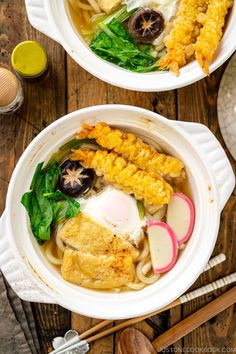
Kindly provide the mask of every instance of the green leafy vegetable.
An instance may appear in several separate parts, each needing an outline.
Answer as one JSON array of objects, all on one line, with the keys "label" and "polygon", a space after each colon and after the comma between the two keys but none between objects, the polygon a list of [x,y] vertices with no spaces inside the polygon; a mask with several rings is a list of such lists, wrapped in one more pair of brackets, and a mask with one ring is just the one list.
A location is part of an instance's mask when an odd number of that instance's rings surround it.
[{"label": "green leafy vegetable", "polygon": [[46,193],[45,192],[44,197],[49,198],[53,203],[53,208],[54,216],[53,221],[56,227],[59,223],[60,223],[64,221],[66,219],[71,218],[79,214],[80,212],[80,204],[75,200],[58,191],[57,191],[53,193]]},{"label": "green leafy vegetable", "polygon": [[137,201],[137,205],[140,219],[143,220],[145,215],[145,211],[143,203],[141,201]]},{"label": "green leafy vegetable", "polygon": [[127,32],[121,24],[124,21],[131,16],[133,12],[127,12],[126,6],[99,24],[101,31],[91,42],[90,47],[96,54],[106,60],[129,70],[136,72],[147,72],[157,70],[156,60],[157,59],[150,55],[151,46],[147,46],[143,51],[137,47],[132,38]]},{"label": "green leafy vegetable", "polygon": [[41,164],[40,162],[37,166],[34,174],[33,177],[30,187],[30,189],[34,190],[35,185],[38,178],[40,176],[43,165],[43,161]]},{"label": "green leafy vegetable", "polygon": [[73,139],[66,143],[58,149],[60,150],[58,151],[63,151],[73,149],[77,149],[81,147],[82,145],[86,144],[90,144],[95,143],[95,141],[94,139],[90,139],[86,138],[84,139]]},{"label": "green leafy vegetable", "polygon": [[84,145],[89,144],[95,144],[95,140],[94,139],[90,139],[87,138],[83,139],[73,139],[61,146],[58,151],[55,152],[51,157],[47,165],[48,167],[53,162],[61,163],[69,154],[71,151],[71,149],[77,149]]},{"label": "green leafy vegetable", "polygon": [[30,192],[26,192],[23,196],[21,200],[21,202],[24,206],[30,215],[31,208],[31,204],[33,192],[32,191]]},{"label": "green leafy vegetable", "polygon": [[55,191],[61,171],[59,165],[54,161],[53,160],[49,166],[45,168],[45,192],[48,193]]},{"label": "green leafy vegetable", "polygon": [[22,197],[21,202],[27,210],[30,220],[32,231],[39,244],[42,244],[50,238],[53,227],[66,220],[79,214],[80,210],[80,206],[78,202],[60,192],[56,192],[58,180],[61,172],[57,162],[51,160],[51,161],[43,170],[43,162],[37,165],[30,187],[30,192],[26,192]]}]

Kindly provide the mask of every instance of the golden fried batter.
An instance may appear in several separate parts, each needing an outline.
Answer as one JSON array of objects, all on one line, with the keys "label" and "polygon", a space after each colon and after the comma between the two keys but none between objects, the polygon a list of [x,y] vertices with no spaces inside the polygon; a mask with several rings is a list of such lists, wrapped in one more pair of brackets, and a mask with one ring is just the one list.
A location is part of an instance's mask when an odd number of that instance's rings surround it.
[{"label": "golden fried batter", "polygon": [[195,50],[196,58],[206,74],[209,74],[209,64],[212,60],[223,34],[223,28],[225,23],[225,19],[229,9],[233,4],[233,0],[210,0],[206,15],[203,19],[203,27],[200,32],[200,36],[198,37],[197,42],[195,46]]},{"label": "golden fried batter", "polygon": [[189,58],[194,52],[193,45],[196,41],[198,34],[198,23],[197,19],[199,15],[206,10],[207,0],[180,0],[180,2],[177,13],[176,18],[173,23],[173,27],[169,35],[165,38],[164,42],[166,46],[167,50],[167,54],[156,63],[161,70],[167,68],[172,71],[178,76],[180,67],[184,66]]},{"label": "golden fried batter", "polygon": [[138,138],[134,134],[122,132],[121,130],[112,128],[105,123],[99,123],[92,127],[87,124],[83,126],[83,131],[77,135],[77,138],[94,138],[100,146],[114,151],[143,170],[149,172],[154,172],[159,174],[163,177],[176,177],[183,176],[183,170],[184,166],[182,162],[176,158],[166,155],[162,153],[158,153],[155,149]]},{"label": "golden fried batter", "polygon": [[118,188],[129,194],[134,194],[136,200],[143,200],[146,205],[159,205],[168,204],[172,195],[173,191],[172,187],[159,175],[155,173],[149,173],[138,169],[136,165],[127,162],[124,158],[119,156],[115,153],[110,153],[105,150],[101,150],[95,151],[79,149],[80,150],[75,150],[71,157],[74,160],[81,160],[88,168],[93,168],[98,176],[104,176],[105,180],[106,180]]}]

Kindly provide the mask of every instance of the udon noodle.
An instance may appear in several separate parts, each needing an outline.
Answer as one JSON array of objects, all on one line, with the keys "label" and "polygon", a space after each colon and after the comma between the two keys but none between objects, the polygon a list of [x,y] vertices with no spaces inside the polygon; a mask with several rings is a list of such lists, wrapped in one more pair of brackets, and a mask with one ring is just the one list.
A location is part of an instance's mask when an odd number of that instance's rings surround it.
[{"label": "udon noodle", "polygon": [[72,12],[71,13],[74,21],[78,27],[79,30],[84,37],[87,42],[91,42],[90,41],[92,37],[95,33],[95,29],[93,25],[93,21],[95,25],[96,23],[96,19],[97,17],[101,18],[101,16],[105,16],[105,15],[100,8],[98,4],[95,0],[69,0],[69,4],[74,11]]}]

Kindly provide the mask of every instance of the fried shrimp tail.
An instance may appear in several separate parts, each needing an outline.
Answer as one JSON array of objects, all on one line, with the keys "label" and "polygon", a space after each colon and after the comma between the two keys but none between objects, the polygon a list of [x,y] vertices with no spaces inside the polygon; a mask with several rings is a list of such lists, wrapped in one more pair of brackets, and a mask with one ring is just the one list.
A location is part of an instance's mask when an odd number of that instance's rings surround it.
[{"label": "fried shrimp tail", "polygon": [[88,168],[93,168],[98,176],[104,176],[105,180],[112,184],[118,188],[129,194],[133,194],[137,200],[143,200],[146,206],[168,204],[172,195],[173,191],[172,187],[160,176],[158,174],[150,173],[140,170],[135,165],[128,162],[122,157],[113,152],[110,153],[105,150],[100,150],[96,151],[79,149],[80,150],[74,150],[71,157],[74,160],[81,160]]},{"label": "fried shrimp tail", "polygon": [[204,25],[200,32],[200,36],[199,36],[195,45],[195,54],[196,58],[200,65],[203,69],[205,73],[209,75],[209,64],[212,60],[223,34],[223,28],[225,23],[225,19],[227,14],[229,10],[233,5],[233,0],[210,0],[204,21]]},{"label": "fried shrimp tail", "polygon": [[125,133],[118,129],[114,129],[105,123],[98,123],[93,127],[86,124],[83,128],[82,132],[77,135],[77,138],[86,138],[84,137],[95,139],[99,145],[106,149],[111,150],[122,156],[130,162],[136,165],[138,168],[147,172],[152,172],[157,173],[164,178],[169,178],[184,177],[184,166],[182,162],[176,158],[158,152],[152,147],[141,140],[131,133]]},{"label": "fried shrimp tail", "polygon": [[167,54],[156,63],[160,69],[168,69],[175,73],[178,77],[179,73],[179,68],[185,65],[188,59],[194,52],[193,45],[196,41],[198,31],[196,31],[197,19],[200,13],[204,12],[206,10],[206,6],[207,0],[180,0],[176,18],[173,23],[173,27],[170,33],[164,40],[167,50]]}]

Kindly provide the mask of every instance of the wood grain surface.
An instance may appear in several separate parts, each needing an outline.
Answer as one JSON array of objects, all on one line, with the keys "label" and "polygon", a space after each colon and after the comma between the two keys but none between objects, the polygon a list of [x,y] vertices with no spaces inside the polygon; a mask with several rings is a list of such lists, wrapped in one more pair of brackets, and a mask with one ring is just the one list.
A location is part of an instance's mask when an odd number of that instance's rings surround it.
[{"label": "wood grain surface", "polygon": [[[28,21],[23,0],[0,0],[0,66],[10,68],[10,57],[13,47],[21,41],[28,39],[35,39],[44,45],[49,56],[51,67],[49,79],[39,85],[24,84],[25,100],[23,105],[18,112],[10,116],[0,116],[0,210],[4,211],[5,197],[9,181],[15,165],[24,150],[36,135],[49,124],[66,113],[87,106],[110,103],[118,103],[134,105],[149,109],[169,118],[202,123],[208,126],[220,141],[225,149],[235,171],[236,165],[227,150],[221,136],[217,120],[216,104],[218,87],[224,68],[220,69],[209,78],[183,89],[162,93],[147,93],[133,92],[114,87],[99,80],[83,70],[66,54],[61,46],[38,32],[31,27]],[[190,348],[210,348],[208,352],[215,353],[223,352],[216,348],[236,348],[236,318],[233,306],[179,341],[167,352],[183,352]],[[89,328],[99,321],[72,313],[56,305],[32,304],[33,308],[41,347],[40,353],[44,354],[50,350],[52,338],[58,335],[62,335],[71,327],[81,332]],[[223,211],[218,240],[213,254],[224,252],[227,256],[227,261],[213,270],[202,275],[192,288],[194,288],[234,271],[236,267],[235,251],[236,247],[236,196],[234,192]],[[144,333],[150,340],[213,299],[215,295],[208,296],[149,319],[135,326]],[[90,354],[117,354],[117,342],[119,333],[100,340],[91,345]]]}]

